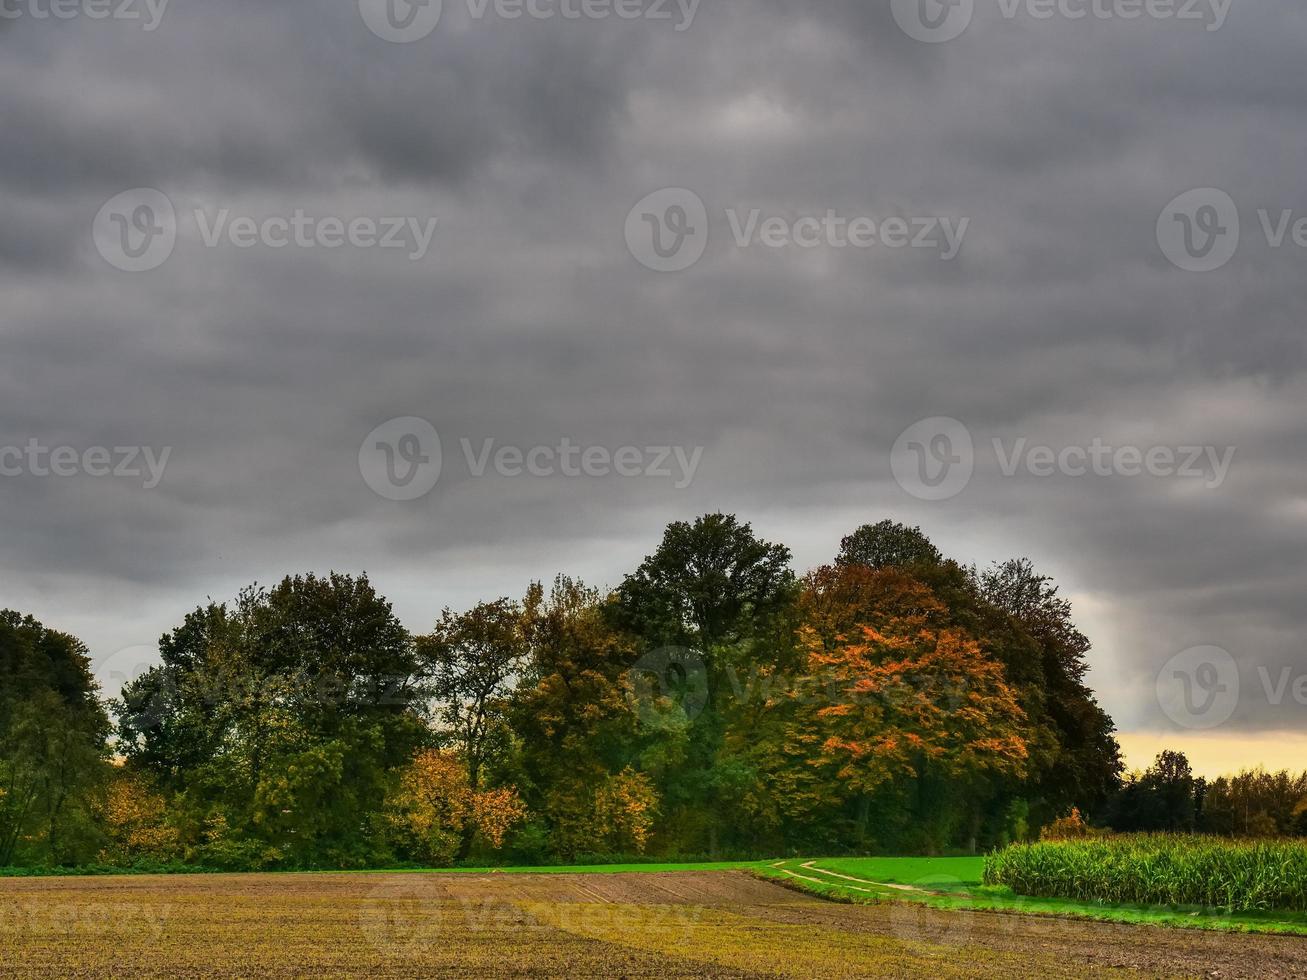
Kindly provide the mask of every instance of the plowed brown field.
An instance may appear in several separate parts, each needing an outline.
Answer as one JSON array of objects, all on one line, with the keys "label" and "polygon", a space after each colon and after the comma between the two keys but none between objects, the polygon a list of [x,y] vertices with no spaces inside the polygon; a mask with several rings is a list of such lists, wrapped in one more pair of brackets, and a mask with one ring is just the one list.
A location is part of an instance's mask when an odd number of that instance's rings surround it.
[{"label": "plowed brown field", "polygon": [[0,879],[0,977],[418,977],[451,976],[616,977],[997,977],[1307,977],[1307,940],[1100,924],[993,914],[931,911],[915,905],[848,906],[826,903],[735,872],[595,875],[277,875]]}]

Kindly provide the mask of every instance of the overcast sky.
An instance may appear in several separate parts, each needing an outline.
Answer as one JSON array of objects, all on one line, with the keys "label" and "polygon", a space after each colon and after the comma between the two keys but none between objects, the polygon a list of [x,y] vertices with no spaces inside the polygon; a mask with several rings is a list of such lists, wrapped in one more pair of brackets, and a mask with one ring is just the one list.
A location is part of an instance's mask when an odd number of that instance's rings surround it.
[{"label": "overcast sky", "polygon": [[948,555],[973,563],[1025,554],[1062,583],[1094,645],[1092,683],[1128,738],[1248,745],[1275,763],[1307,724],[1307,497],[1307,353],[1303,318],[1307,265],[1307,9],[1297,0],[1096,0],[959,0],[959,5],[869,0],[536,1],[533,12],[507,3],[322,0],[67,0],[58,19],[46,0],[0,0],[0,498],[0,602],[83,637],[106,676],[141,658],[194,605],[297,570],[368,572],[410,629],[428,628],[441,608],[523,591],[530,580],[564,571],[612,585],[654,547],[666,522],[724,509],[792,548],[799,571],[829,560],[852,527],[888,516],[922,526]]}]

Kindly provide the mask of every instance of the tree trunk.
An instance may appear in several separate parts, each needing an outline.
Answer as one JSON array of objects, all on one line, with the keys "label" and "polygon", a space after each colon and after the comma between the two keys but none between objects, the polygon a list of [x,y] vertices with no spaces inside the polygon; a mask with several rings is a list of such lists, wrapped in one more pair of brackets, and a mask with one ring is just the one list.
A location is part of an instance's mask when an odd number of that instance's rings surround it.
[{"label": "tree trunk", "polygon": [[470,856],[475,839],[476,833],[478,828],[474,820],[469,819],[462,832],[457,855],[457,861],[461,863],[467,860]]},{"label": "tree trunk", "polygon": [[869,795],[864,794],[859,797],[857,807],[856,828],[859,850],[865,851],[871,799]]}]

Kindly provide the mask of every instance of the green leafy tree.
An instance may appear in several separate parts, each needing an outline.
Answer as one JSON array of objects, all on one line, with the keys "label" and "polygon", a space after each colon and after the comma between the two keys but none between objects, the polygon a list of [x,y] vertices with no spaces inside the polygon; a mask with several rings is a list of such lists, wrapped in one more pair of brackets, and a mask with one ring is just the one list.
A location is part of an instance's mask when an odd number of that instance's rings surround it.
[{"label": "green leafy tree", "polygon": [[[481,792],[486,766],[504,763],[512,750],[512,735],[507,716],[508,699],[529,654],[525,614],[520,604],[506,598],[479,605],[460,615],[446,609],[430,635],[417,639],[417,653],[435,702],[436,719],[443,736],[455,747],[466,768],[466,778],[471,793]],[[466,821],[458,857],[464,858],[470,853],[476,829],[474,822]]]},{"label": "green leafy tree", "polygon": [[17,862],[41,865],[76,863],[94,856],[101,835],[91,813],[94,800],[107,776],[108,716],[99,700],[86,649],[75,637],[46,628],[34,619],[10,611],[0,612],[0,867]]},{"label": "green leafy tree", "polygon": [[336,575],[289,577],[271,589],[244,589],[232,607],[213,604],[195,611],[160,644],[161,664],[125,687],[118,707],[120,752],[180,802],[193,846],[203,846],[203,827],[220,826],[224,852],[257,854],[259,863],[306,866],[321,862],[345,865],[375,857],[375,841],[363,828],[381,810],[393,771],[404,764],[427,738],[418,663],[412,640],[366,578]]},{"label": "green leafy tree", "polygon": [[506,753],[509,736],[506,719],[507,700],[529,655],[525,616],[521,605],[506,598],[479,605],[460,615],[446,609],[431,633],[416,640],[419,659],[435,702],[437,720],[467,765],[469,784],[473,792],[480,790],[483,770],[488,762]]},{"label": "green leafy tree", "polygon": [[547,595],[539,585],[533,586],[524,604],[529,660],[511,704],[512,725],[521,740],[521,767],[530,809],[549,820],[555,853],[566,857],[599,850],[603,844],[594,834],[594,791],[611,776],[622,772],[639,753],[640,732],[636,707],[629,698],[625,677],[636,655],[632,638],[614,627],[606,599],[577,580],[559,576]]},{"label": "green leafy tree", "polygon": [[741,524],[734,515],[710,514],[691,523],[677,522],[667,526],[661,546],[627,577],[618,591],[620,602],[616,608],[623,625],[651,646],[669,645],[697,646],[705,651],[757,635],[792,602],[794,579],[789,548],[758,539],[749,524]]},{"label": "green leafy tree", "polygon": [[303,575],[195,609],[160,642],[160,665],[126,686],[115,706],[115,765],[106,759],[106,719],[80,643],[14,613],[0,614],[0,863],[72,864],[96,855],[115,862],[182,860],[224,869],[356,867],[403,859],[448,863],[463,857],[529,859],[637,851],[659,855],[929,850],[999,845],[1078,809],[1118,829],[1209,829],[1224,833],[1295,833],[1307,830],[1306,777],[1252,773],[1204,784],[1175,753],[1119,786],[1120,757],[1111,722],[1085,683],[1089,645],[1054,584],[1022,559],[977,572],[945,558],[919,529],[886,520],[851,533],[835,563],[795,580],[788,548],[762,540],[734,515],[712,514],[668,526],[657,549],[610,594],[563,576],[525,595],[442,613],[428,635],[412,639],[365,577]]},{"label": "green leafy tree", "polygon": [[864,525],[842,540],[840,553],[836,561],[837,565],[862,565],[875,569],[891,567],[906,568],[921,565],[939,565],[943,559],[941,554],[918,527],[912,527],[887,519],[874,524]]},{"label": "green leafy tree", "polygon": [[742,809],[745,800],[765,775],[752,768],[748,758],[727,735],[733,724],[744,720],[749,706],[733,695],[744,677],[753,678],[792,646],[792,615],[797,589],[789,548],[760,539],[750,525],[729,514],[708,514],[691,523],[677,522],[667,526],[660,546],[620,585],[614,610],[617,622],[636,637],[645,654],[667,646],[691,649],[706,671],[708,699],[686,730],[684,760],[676,767],[663,770],[658,787],[667,824],[688,849],[716,852],[723,843],[742,844]]},{"label": "green leafy tree", "polygon": [[1159,754],[1153,764],[1144,773],[1132,773],[1125,781],[1120,790],[1109,802],[1106,812],[1108,825],[1119,832],[1190,832],[1195,829],[1205,790],[1204,781],[1195,777],[1185,753],[1167,750]]},{"label": "green leafy tree", "polygon": [[1278,835],[1293,836],[1307,834],[1307,782],[1307,772],[1294,774],[1287,771],[1270,772],[1260,768],[1218,778],[1207,784],[1202,801],[1200,829],[1206,832],[1235,836]]}]

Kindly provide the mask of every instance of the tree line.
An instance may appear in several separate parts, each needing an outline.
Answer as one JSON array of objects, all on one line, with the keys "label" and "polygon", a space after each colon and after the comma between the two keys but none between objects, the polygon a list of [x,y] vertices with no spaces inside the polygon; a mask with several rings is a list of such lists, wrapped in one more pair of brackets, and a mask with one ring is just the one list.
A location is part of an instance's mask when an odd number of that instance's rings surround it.
[{"label": "tree line", "polygon": [[221,869],[332,868],[489,862],[537,863],[628,856],[759,856],[797,853],[973,851],[1024,838],[1073,809],[1106,819],[1129,791],[1111,721],[1084,683],[1089,646],[1054,584],[1023,558],[976,570],[949,560],[917,529],[885,520],[849,534],[832,564],[796,576],[789,551],[729,514],[670,524],[657,548],[614,589],[597,589],[566,576],[463,610],[444,609],[426,634],[410,635],[365,575],[298,575],[196,608],[159,642],[159,664],[130,682],[111,704],[101,700],[83,643],[14,612],[0,619],[0,866],[189,866]]},{"label": "tree line", "polygon": [[1266,837],[1307,836],[1307,772],[1295,774],[1288,771],[1269,772],[1259,768],[1209,780],[1195,775],[1183,752],[1163,751],[1146,771],[1128,774],[1102,814],[1103,823],[1123,832],[1198,832],[1236,837]]}]

